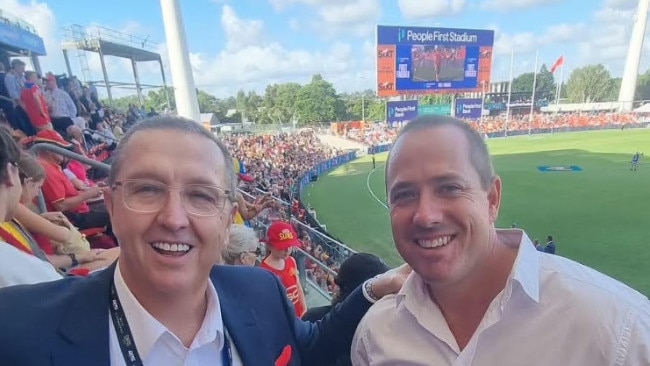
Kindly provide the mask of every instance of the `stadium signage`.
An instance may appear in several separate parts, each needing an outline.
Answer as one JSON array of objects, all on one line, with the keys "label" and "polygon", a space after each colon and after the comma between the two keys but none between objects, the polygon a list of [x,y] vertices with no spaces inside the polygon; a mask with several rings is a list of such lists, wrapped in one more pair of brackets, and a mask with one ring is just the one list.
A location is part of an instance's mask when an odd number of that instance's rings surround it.
[{"label": "stadium signage", "polygon": [[[377,29],[376,49],[377,93],[379,97],[392,97],[402,95],[425,95],[429,94],[471,92],[480,91],[481,85],[489,83],[490,79],[494,39],[494,30],[426,27],[396,26],[379,26]],[[387,87],[391,82],[393,87]]]},{"label": "stadium signage", "polygon": [[417,32],[409,29],[404,32],[401,28],[398,34],[399,42],[405,41],[422,43],[431,42],[449,42],[472,43],[478,43],[478,36],[475,34],[469,34],[468,32],[458,33],[452,31],[446,32],[436,31],[432,32],[428,31],[424,32]]},{"label": "stadium signage", "polygon": [[406,101],[401,101],[387,102],[386,108],[387,112],[386,120],[388,124],[392,126],[396,124],[402,124],[414,119],[418,116],[418,100],[408,100]]},{"label": "stadium signage", "polygon": [[469,99],[456,99],[456,117],[461,118],[466,118],[471,119],[480,118],[482,113],[482,100],[479,98],[473,98]]}]

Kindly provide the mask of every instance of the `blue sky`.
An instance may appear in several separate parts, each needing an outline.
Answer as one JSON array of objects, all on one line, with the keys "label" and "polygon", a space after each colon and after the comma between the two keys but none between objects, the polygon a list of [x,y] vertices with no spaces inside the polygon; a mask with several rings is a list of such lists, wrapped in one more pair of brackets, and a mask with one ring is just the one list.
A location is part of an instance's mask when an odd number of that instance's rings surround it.
[{"label": "blue sky", "polygon": [[[494,29],[496,34],[492,81],[507,80],[509,72],[511,48],[515,53],[514,74],[533,70],[535,50],[539,50],[540,61],[549,65],[562,54],[566,59],[565,79],[573,68],[592,63],[603,63],[616,77],[622,74],[634,13],[638,0],[181,0],[181,4],[190,54],[197,86],[221,97],[229,95],[241,88],[261,91],[270,82],[307,82],[313,73],[321,73],[341,91],[351,91],[374,87],[374,29],[377,24],[433,26]],[[150,38],[159,43],[156,49],[162,53],[165,63],[168,58],[159,0],[116,0],[91,2],[78,0],[0,0],[0,8],[31,22],[44,38],[49,55],[42,60],[43,69],[59,72],[65,71],[60,45],[63,35],[59,28],[71,24],[79,24],[90,29],[99,25]],[[133,80],[129,64],[118,59],[109,59],[110,79],[124,81]],[[160,83],[156,65],[141,65],[140,74],[145,82]],[[91,79],[98,80],[101,76],[98,58],[90,56]],[[79,60],[72,57],[73,72],[79,73]],[[650,63],[645,56],[642,61],[641,72],[648,68]],[[646,41],[644,56],[650,48]]]}]

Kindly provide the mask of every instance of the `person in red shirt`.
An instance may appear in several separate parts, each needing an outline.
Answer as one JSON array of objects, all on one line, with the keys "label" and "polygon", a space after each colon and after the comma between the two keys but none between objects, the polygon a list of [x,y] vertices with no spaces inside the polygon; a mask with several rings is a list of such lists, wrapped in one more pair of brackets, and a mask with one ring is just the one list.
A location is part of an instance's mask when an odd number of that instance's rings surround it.
[{"label": "person in red shirt", "polygon": [[293,304],[298,317],[302,317],[307,310],[305,295],[299,280],[299,274],[296,262],[294,258],[290,256],[293,247],[302,247],[301,243],[295,230],[289,222],[277,221],[270,225],[267,231],[267,237],[263,242],[267,244],[268,253],[265,259],[261,262],[260,267],[265,269],[277,275],[286,289],[288,297]]},{"label": "person in red shirt", "polygon": [[[62,211],[74,225],[82,230],[100,228],[105,228],[104,232],[114,240],[112,229],[108,213],[102,199],[103,187],[94,186],[82,191],[77,190],[63,171],[61,164],[64,160],[63,156],[46,150],[38,151],[38,161],[45,170],[46,176],[42,186],[42,191],[46,205],[48,211]],[[66,149],[71,149],[72,145],[66,141],[54,130],[42,130],[37,133],[33,143],[46,143]]]},{"label": "person in red shirt", "polygon": [[32,71],[24,72],[26,81],[24,87],[21,92],[21,100],[25,106],[25,110],[34,128],[38,130],[53,129],[48,110],[43,93],[38,84],[38,77],[36,73]]}]

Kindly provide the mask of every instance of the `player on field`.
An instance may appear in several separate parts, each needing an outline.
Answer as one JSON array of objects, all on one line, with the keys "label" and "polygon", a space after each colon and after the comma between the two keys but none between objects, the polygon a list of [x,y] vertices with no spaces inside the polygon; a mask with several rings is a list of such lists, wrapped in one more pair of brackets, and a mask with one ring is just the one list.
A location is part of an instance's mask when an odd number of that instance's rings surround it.
[{"label": "player on field", "polygon": [[638,167],[638,162],[639,164],[640,157],[642,154],[641,152],[641,154],[637,151],[634,155],[631,162],[631,169],[629,170],[636,171],[637,171]]}]

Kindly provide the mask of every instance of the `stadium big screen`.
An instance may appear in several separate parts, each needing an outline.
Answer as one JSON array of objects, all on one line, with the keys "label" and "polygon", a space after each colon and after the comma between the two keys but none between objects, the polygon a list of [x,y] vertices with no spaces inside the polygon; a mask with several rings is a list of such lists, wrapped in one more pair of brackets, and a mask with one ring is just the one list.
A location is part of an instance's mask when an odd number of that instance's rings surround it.
[{"label": "stadium big screen", "polygon": [[377,89],[379,97],[388,97],[404,94],[426,94],[480,91],[482,82],[489,83],[490,78],[494,30],[484,30],[386,26],[377,26]]}]

